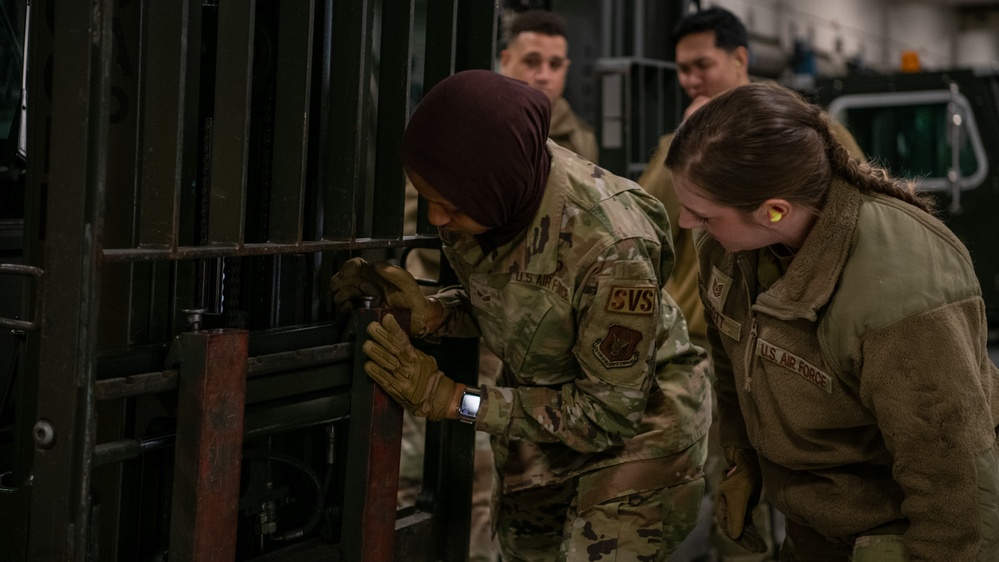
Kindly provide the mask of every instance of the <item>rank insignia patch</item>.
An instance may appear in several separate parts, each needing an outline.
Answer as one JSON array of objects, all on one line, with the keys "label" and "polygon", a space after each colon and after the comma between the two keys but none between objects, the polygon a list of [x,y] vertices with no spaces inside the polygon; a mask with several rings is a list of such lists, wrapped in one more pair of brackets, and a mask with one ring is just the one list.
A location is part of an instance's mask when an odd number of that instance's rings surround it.
[{"label": "rank insignia patch", "polygon": [[611,325],[604,337],[596,340],[593,345],[595,356],[608,368],[628,367],[635,364],[639,358],[639,354],[636,348],[644,336],[639,332],[620,325]]},{"label": "rank insignia patch", "polygon": [[712,266],[712,272],[708,284],[708,291],[707,295],[708,299],[714,306],[717,311],[722,311],[730,289],[732,284],[732,278],[724,274],[716,267]]},{"label": "rank insignia patch", "polygon": [[478,282],[474,279],[471,279],[468,293],[472,306],[488,313],[493,313],[494,304],[498,299],[498,291],[492,287],[485,283]]}]

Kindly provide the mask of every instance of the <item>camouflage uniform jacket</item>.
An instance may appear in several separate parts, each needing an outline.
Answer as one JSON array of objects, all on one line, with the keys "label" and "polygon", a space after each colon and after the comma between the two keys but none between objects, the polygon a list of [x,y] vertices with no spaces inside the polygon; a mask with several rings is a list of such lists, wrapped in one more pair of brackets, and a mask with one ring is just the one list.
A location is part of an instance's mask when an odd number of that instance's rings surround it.
[{"label": "camouflage uniform jacket", "polygon": [[999,371],[987,355],[984,305],[970,256],[958,239],[939,220],[896,198],[863,194],[844,180],[835,179],[820,216],[783,275],[765,290],[759,283],[758,265],[766,249],[729,254],[709,235],[698,236],[696,243],[714,365],[723,446],[756,449],[768,498],[788,519],[810,526],[829,539],[850,543],[859,535],[876,528],[905,529],[903,540],[911,560],[973,561],[979,548],[996,548],[999,530],[999,473],[996,466],[996,421],[999,417]]},{"label": "camouflage uniform jacket", "polygon": [[696,345],[706,346],[706,324],[704,320],[704,309],[699,297],[697,278],[697,263],[690,229],[680,229],[678,224],[681,207],[674,191],[670,171],[663,165],[674,133],[669,133],[661,138],[659,146],[649,164],[638,180],[639,184],[664,205],[669,221],[676,259],[674,267],[666,285],[666,290],[676,301],[687,319],[689,336]]},{"label": "camouflage uniform jacket", "polygon": [[499,387],[485,386],[476,429],[493,434],[497,467],[504,471],[506,492],[555,483],[588,471],[631,461],[677,455],[706,434],[710,421],[709,383],[702,369],[694,368],[705,352],[689,343],[682,314],[661,287],[672,265],[672,251],[663,207],[634,183],[612,175],[549,141],[547,148],[553,159],[540,208],[525,235],[485,256],[474,237],[442,232],[445,253],[465,288],[455,295],[438,297],[445,306],[445,321],[438,335],[478,335],[477,325],[485,342],[505,363]]},{"label": "camouflage uniform jacket", "polygon": [[561,97],[553,102],[549,136],[556,144],[573,152],[594,163],[598,163],[599,148],[595,134],[591,126],[573,112],[568,101]]}]

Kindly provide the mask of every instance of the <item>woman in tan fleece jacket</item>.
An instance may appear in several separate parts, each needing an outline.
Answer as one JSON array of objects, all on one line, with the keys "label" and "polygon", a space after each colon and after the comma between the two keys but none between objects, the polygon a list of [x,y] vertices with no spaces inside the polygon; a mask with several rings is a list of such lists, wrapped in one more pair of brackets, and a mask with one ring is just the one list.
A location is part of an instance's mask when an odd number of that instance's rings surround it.
[{"label": "woman in tan fleece jacket", "polygon": [[931,212],[930,200],[879,170],[852,160],[830,132],[821,110],[777,85],[755,84],[736,88],[711,100],[678,128],[666,161],[681,205],[680,226],[697,230],[700,288],[717,377],[722,443],[732,467],[719,489],[716,511],[720,526],[738,543],[755,545],[750,509],[762,486],[787,519],[787,537],[780,554],[784,561],[999,561],[999,468],[995,431],[999,416],[999,371],[987,356],[984,305],[967,249]]}]

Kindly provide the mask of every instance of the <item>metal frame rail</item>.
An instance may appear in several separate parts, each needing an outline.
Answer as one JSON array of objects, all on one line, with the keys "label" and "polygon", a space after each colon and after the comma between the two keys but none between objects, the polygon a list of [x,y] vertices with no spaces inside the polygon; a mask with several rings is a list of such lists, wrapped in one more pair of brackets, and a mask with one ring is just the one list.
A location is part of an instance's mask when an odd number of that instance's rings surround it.
[{"label": "metal frame rail", "polygon": [[[142,484],[127,463],[152,450],[175,447],[169,542],[170,559],[233,560],[242,442],[281,430],[347,418],[352,426],[346,470],[363,490],[383,485],[379,471],[398,461],[398,428],[377,416],[399,413],[358,370],[357,350],[336,340],[344,327],[329,315],[323,282],[350,255],[436,244],[436,236],[402,236],[402,171],[397,152],[409,112],[412,83],[428,87],[457,69],[492,67],[497,5],[477,0],[174,0],[32,0],[28,77],[28,161],[23,257],[39,287],[24,298],[24,317],[41,319],[29,324],[18,386],[13,471],[0,481],[0,519],[18,534],[4,552],[24,552],[27,560],[114,560],[140,548],[123,535],[142,519],[122,489]],[[472,432],[434,427],[428,434],[428,456],[440,461],[425,473],[438,500],[432,517],[423,519],[427,559],[462,560],[466,555]],[[395,513],[394,494],[344,498],[344,535],[336,548],[320,544],[270,559],[392,560],[396,521],[371,511]],[[177,426],[174,438],[144,438],[133,430],[145,407],[158,401],[176,402]],[[250,286],[238,290],[241,268],[260,272]],[[268,36],[257,17],[263,12],[277,20]],[[362,459],[353,453],[365,446],[389,451]],[[424,77],[410,76],[414,57],[423,57]],[[234,310],[251,311],[225,317],[211,330],[207,319]],[[422,52],[413,48],[420,31],[426,39]],[[404,543],[419,534],[399,527]],[[260,84],[268,64],[276,79]],[[377,433],[355,431],[364,423]],[[446,496],[449,481],[459,490]]]}]

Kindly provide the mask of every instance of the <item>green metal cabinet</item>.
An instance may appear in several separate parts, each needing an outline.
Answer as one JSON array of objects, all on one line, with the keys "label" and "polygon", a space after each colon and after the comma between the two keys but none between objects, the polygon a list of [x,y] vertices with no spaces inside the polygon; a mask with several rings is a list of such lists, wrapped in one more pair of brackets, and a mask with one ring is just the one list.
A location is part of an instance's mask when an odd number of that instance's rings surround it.
[{"label": "green metal cabinet", "polygon": [[938,215],[969,248],[982,289],[990,324],[999,326],[999,222],[995,218],[999,210],[999,73],[990,68],[868,76],[862,75],[816,81],[815,91],[808,93],[848,127],[869,159],[886,167],[894,174],[914,179],[920,189],[932,194],[937,199]]}]

